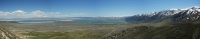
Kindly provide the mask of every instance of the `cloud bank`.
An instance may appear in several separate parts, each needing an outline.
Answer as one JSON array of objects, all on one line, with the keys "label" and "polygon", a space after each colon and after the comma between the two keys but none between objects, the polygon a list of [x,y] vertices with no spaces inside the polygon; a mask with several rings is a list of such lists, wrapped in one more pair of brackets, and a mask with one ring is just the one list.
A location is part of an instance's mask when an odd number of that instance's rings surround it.
[{"label": "cloud bank", "polygon": [[66,15],[68,14],[63,14],[59,12],[46,12],[38,10],[30,12],[26,12],[22,10],[15,10],[17,11],[9,12],[0,11],[0,17],[5,17],[3,18],[7,17],[11,17],[24,18],[38,17],[68,17],[73,15],[77,15],[77,16],[86,14],[84,13],[76,13],[70,14]]}]

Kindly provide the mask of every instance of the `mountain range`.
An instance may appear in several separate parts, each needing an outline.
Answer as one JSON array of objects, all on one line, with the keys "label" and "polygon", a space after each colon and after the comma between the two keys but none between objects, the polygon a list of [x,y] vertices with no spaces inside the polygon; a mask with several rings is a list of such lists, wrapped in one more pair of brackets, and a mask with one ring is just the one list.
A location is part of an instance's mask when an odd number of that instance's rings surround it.
[{"label": "mountain range", "polygon": [[168,20],[172,21],[185,22],[190,22],[200,20],[199,16],[200,18],[200,6],[194,6],[192,7],[181,9],[174,9],[166,10],[155,12],[148,13],[135,15],[133,16],[127,17],[124,19],[128,22],[135,22],[133,23],[138,22],[156,22]]}]

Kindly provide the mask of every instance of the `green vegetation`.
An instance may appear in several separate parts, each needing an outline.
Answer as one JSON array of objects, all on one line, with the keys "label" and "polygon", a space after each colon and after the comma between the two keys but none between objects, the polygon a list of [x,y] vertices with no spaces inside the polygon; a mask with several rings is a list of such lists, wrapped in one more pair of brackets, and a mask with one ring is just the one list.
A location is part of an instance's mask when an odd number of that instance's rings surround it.
[{"label": "green vegetation", "polygon": [[90,33],[85,33],[81,32],[79,33],[65,32],[36,32],[32,31],[32,32],[25,33],[21,33],[21,34],[29,36],[32,36],[29,38],[34,39],[97,39],[98,37],[94,35],[88,34]]}]

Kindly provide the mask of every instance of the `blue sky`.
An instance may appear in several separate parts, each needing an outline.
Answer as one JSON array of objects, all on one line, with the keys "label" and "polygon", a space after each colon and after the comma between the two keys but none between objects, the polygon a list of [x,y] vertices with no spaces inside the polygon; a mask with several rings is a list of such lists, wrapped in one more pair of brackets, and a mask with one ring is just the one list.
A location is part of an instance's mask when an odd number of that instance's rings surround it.
[{"label": "blue sky", "polygon": [[[26,15],[32,13],[32,15],[34,11],[38,11],[39,14],[43,13],[42,12],[48,15],[52,13],[59,13],[58,15],[66,16],[77,17],[90,17],[107,16],[114,16],[116,17],[129,16],[137,14],[146,13],[156,11],[167,10],[173,8],[185,8],[195,6],[200,6],[200,0],[0,0],[0,9],[1,13],[6,14],[3,16],[0,15],[1,17],[15,17],[17,16],[9,15],[8,15],[3,12],[7,12],[9,13],[13,12],[20,13],[20,16],[17,17],[20,17],[22,15]],[[28,17],[30,16],[26,16],[24,17]],[[23,13],[26,12],[25,14]],[[37,15],[36,13],[35,15]]]}]

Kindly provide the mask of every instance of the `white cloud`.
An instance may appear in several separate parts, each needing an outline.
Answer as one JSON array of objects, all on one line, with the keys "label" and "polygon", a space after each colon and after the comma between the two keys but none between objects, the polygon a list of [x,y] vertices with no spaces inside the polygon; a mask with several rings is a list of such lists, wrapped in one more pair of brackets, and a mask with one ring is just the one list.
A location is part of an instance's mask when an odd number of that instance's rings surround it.
[{"label": "white cloud", "polygon": [[85,13],[69,13],[68,16],[73,16],[71,17],[76,16],[83,16],[87,14]]},{"label": "white cloud", "polygon": [[39,10],[35,10],[37,11],[34,11],[29,14],[26,15],[37,17],[47,17],[43,15],[46,13]]},{"label": "white cloud", "polygon": [[8,15],[6,14],[10,12],[7,12],[0,11],[0,16],[5,16]]},{"label": "white cloud", "polygon": [[25,12],[21,10],[15,10],[17,11],[13,11],[13,12],[9,14],[11,15],[22,16],[26,15],[27,12]]},{"label": "white cloud", "polygon": [[65,14],[58,12],[46,12],[38,10],[30,12],[26,12],[22,10],[15,10],[17,11],[9,12],[0,11],[0,17],[20,17],[18,18],[22,17],[23,19],[23,17],[27,18],[34,17],[64,17],[75,16],[79,16],[87,14],[85,13],[75,13]]},{"label": "white cloud", "polygon": [[25,11],[19,10],[17,10],[13,12],[22,13]]}]

